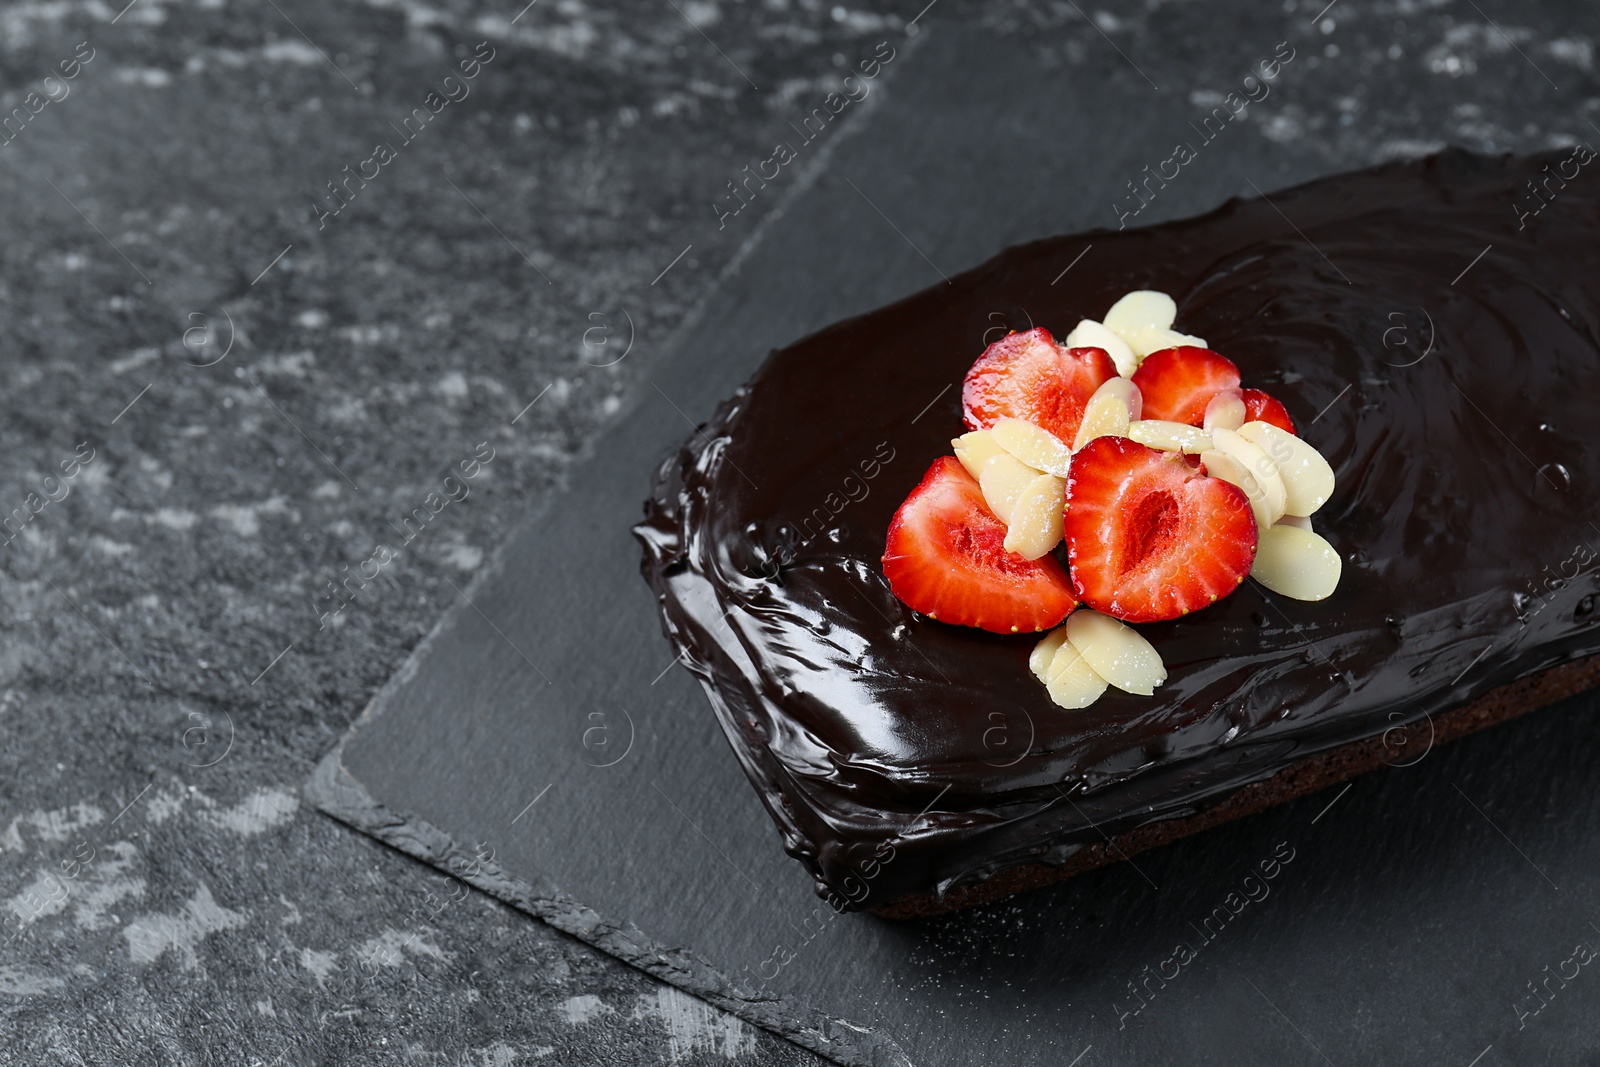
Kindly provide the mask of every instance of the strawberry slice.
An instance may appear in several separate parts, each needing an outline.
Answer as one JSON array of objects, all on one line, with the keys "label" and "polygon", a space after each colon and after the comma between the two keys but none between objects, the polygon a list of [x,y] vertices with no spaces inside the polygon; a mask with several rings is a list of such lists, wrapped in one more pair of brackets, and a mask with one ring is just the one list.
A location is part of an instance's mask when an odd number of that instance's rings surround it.
[{"label": "strawberry slice", "polygon": [[1262,390],[1247,388],[1240,391],[1246,410],[1246,421],[1263,421],[1278,427],[1293,435],[1297,432],[1287,410],[1281,402]]},{"label": "strawberry slice", "polygon": [[988,509],[978,483],[953,456],[938,458],[896,513],[890,525],[882,563],[892,591],[906,606],[940,621],[971,626],[998,633],[1036,632],[1055,626],[1076,607],[1069,580],[1061,565],[1049,555],[1031,562],[1003,548],[1007,527]]},{"label": "strawberry slice", "polygon": [[1024,419],[1047,429],[1070,446],[1075,437],[1089,398],[1103,382],[1118,375],[1115,364],[1103,348],[1065,348],[1056,343],[1048,329],[1038,328],[1011,334],[989,346],[969,370],[963,384],[964,421],[970,430],[986,429],[1003,417]]},{"label": "strawberry slice", "polygon": [[1194,346],[1181,346],[1154,352],[1146,357],[1132,377],[1143,397],[1142,418],[1175,421],[1202,427],[1207,404],[1218,392],[1239,390],[1241,378],[1238,368],[1229,360],[1214,351]]},{"label": "strawberry slice", "polygon": [[1095,439],[1074,455],[1066,490],[1065,535],[1074,591],[1079,600],[1103,613],[1134,623],[1176,618],[1206,606],[1236,589],[1252,568],[1259,536],[1246,494],[1231,483],[1204,475],[1191,457],[1150,448],[1129,439],[1108,436]]}]

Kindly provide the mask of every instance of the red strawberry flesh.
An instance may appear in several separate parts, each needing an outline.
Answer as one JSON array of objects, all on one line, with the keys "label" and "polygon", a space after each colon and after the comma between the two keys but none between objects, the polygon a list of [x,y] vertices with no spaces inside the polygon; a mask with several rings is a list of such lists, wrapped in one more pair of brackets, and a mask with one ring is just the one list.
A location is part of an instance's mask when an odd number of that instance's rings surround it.
[{"label": "red strawberry flesh", "polygon": [[1115,364],[1104,350],[1097,348],[1065,349],[1056,343],[1047,329],[1039,328],[1011,334],[990,345],[969,370],[962,386],[965,424],[972,430],[988,428],[1002,417],[1025,419],[1043,427],[1070,445],[1076,436],[1088,400],[1103,382],[1117,375]]},{"label": "red strawberry flesh", "polygon": [[1143,399],[1142,418],[1175,421],[1198,427],[1203,425],[1206,406],[1215,395],[1227,391],[1239,392],[1241,378],[1237,366],[1216,352],[1193,346],[1180,346],[1151,353],[1141,363],[1131,380],[1139,387]]},{"label": "red strawberry flesh", "polygon": [[1059,563],[1049,555],[1031,562],[1004,548],[1006,525],[989,510],[977,482],[954,457],[938,458],[896,513],[889,528],[883,567],[893,593],[908,607],[943,622],[971,626],[998,633],[1035,632],[1055,626],[1075,608],[1070,581]]},{"label": "red strawberry flesh", "polygon": [[1294,424],[1287,410],[1281,402],[1262,390],[1247,388],[1240,392],[1246,408],[1246,421],[1261,421],[1269,423],[1292,434],[1296,433]]},{"label": "red strawberry flesh", "polygon": [[1234,485],[1205,475],[1190,456],[1150,448],[1129,439],[1109,436],[1095,439],[1074,455],[1066,491],[1065,536],[1074,591],[1079,600],[1101,612],[1129,622],[1150,622],[1175,618],[1207,606],[1236,589],[1252,567],[1257,545],[1257,527],[1246,495]]}]

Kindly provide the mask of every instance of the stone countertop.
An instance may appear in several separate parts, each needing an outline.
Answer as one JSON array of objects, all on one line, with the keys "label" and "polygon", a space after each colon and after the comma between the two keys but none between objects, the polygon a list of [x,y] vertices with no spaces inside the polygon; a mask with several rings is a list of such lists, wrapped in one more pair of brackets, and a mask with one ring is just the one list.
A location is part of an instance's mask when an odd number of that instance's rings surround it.
[{"label": "stone countertop", "polygon": [[[716,205],[794,118],[817,106],[881,40],[913,54],[916,34],[975,25],[1091,73],[1103,62],[1191,72],[1161,92],[1204,113],[1244,74],[1205,62],[1205,41],[1237,41],[1253,16],[1244,4],[1115,3],[1086,19],[1072,3],[940,4],[913,26],[921,1],[893,14],[795,0],[489,3],[93,0],[0,7],[0,186],[6,193],[0,257],[0,631],[0,1033],[0,1063],[817,1063],[810,1055],[630,969],[309,810],[298,793],[305,778],[534,500],[556,485],[770,213],[826,163],[827,144],[736,214],[719,219]],[[1242,136],[1310,145],[1336,167],[1419,153],[1450,140],[1480,149],[1533,149],[1589,137],[1599,115],[1592,38],[1572,16],[1451,2],[1347,3],[1308,23],[1319,41],[1280,98],[1248,116]],[[1565,124],[1532,123],[1516,102],[1549,84],[1570,107]],[[1324,4],[1289,0],[1275,17],[1316,17]],[[871,93],[829,137],[861,126]],[[892,94],[892,66],[870,89]]]}]

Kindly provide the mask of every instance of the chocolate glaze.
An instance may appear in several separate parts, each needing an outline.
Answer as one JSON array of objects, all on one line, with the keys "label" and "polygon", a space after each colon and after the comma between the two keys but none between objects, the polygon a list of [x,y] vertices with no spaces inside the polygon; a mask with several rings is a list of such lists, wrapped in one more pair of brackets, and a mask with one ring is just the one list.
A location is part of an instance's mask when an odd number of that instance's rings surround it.
[{"label": "chocolate glaze", "polygon": [[[1102,835],[1194,813],[1313,754],[1420,721],[1504,683],[1599,651],[1600,469],[1592,443],[1600,378],[1600,175],[1580,170],[1537,216],[1526,183],[1571,155],[1487,158],[1457,151],[1335,178],[1154,228],[1050,239],[1014,248],[952,281],[779,350],[661,470],[638,534],[668,635],[703,682],[731,744],[796,856],[836,906],[879,907],[907,894],[940,893],[1021,863],[1060,863]],[[1178,329],[1201,336],[1241,366],[1245,384],[1270,390],[1337,471],[1337,491],[1313,522],[1346,560],[1338,592],[1319,604],[1280,599],[1250,581],[1218,604],[1180,620],[1139,627],[1161,654],[1170,676],[1152,699],[1109,693],[1083,712],[1057,709],[1025,664],[1037,635],[995,636],[918,617],[892,596],[878,564],[891,514],[962,427],[959,385],[968,366],[1003,329],[1045,325],[1059,337],[1136,288],[1166,290],[1179,302]],[[1092,241],[1093,248],[1058,285],[1051,282]]]}]

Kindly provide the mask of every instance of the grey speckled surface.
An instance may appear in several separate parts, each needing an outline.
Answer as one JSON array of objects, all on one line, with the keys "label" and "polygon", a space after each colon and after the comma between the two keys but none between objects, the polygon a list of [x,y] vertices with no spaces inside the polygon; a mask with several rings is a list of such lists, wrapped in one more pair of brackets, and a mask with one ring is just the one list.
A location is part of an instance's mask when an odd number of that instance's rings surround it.
[{"label": "grey speckled surface", "polygon": [[[309,810],[298,787],[527,507],[560,478],[771,210],[806,179],[801,168],[719,230],[712,202],[880,39],[903,45],[921,1],[890,14],[788,0],[717,2],[349,3],[93,1],[0,6],[0,110],[30,112],[0,156],[0,515],[44,504],[0,554],[0,1062],[101,1063],[814,1063],[807,1054],[637,973]],[[1240,131],[1348,166],[1453,142],[1527,150],[1595,135],[1594,25],[1501,3],[1342,0],[1313,30],[1324,43]],[[1322,2],[1277,4],[1269,19],[1242,3],[999,4],[977,11],[943,0],[917,28],[949,33],[972,21],[1091,77],[1154,73],[1166,107],[1207,111],[1237,80],[1246,42],[1319,12]],[[319,230],[310,206],[424,100],[483,41],[494,59]],[[495,456],[372,583],[336,616],[326,586],[359,567],[482,441]],[[84,441],[94,457],[66,484],[43,480]],[[83,43],[93,57],[69,83],[41,81]],[[1531,123],[1531,96],[1571,121]]]}]

